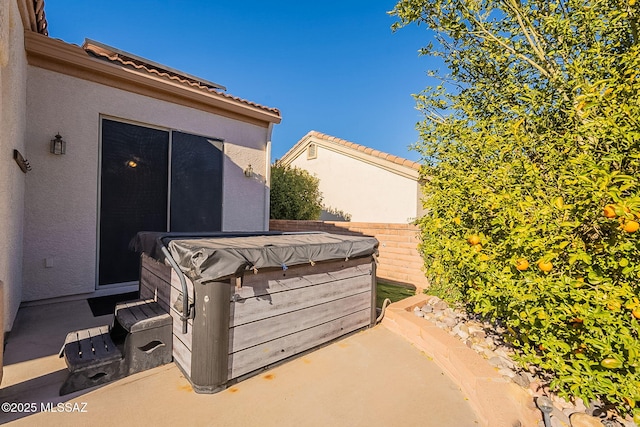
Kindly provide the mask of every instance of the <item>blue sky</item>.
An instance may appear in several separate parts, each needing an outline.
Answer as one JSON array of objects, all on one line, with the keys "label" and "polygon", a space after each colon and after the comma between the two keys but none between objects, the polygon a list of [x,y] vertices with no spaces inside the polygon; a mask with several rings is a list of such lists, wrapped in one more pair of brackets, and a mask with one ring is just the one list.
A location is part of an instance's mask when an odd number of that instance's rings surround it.
[{"label": "blue sky", "polygon": [[230,94],[281,110],[282,123],[275,126],[272,138],[273,159],[279,158],[310,130],[315,130],[402,157],[419,160],[419,154],[407,148],[419,138],[414,126],[421,118],[411,94],[420,92],[429,83],[425,72],[433,66],[433,59],[418,56],[418,49],[428,43],[428,32],[423,28],[412,26],[393,33],[390,28],[395,19],[386,14],[396,3],[392,0],[327,0],[323,1],[263,0],[226,1],[70,0],[50,0],[45,4],[50,36],[78,45],[88,38],[226,86]]}]

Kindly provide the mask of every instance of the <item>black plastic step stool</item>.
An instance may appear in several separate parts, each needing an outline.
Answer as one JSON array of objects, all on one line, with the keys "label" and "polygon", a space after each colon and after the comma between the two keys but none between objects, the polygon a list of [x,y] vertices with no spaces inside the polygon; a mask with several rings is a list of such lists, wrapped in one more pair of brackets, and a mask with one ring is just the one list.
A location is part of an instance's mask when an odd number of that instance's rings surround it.
[{"label": "black plastic step stool", "polygon": [[122,354],[110,337],[108,325],[95,328],[71,332],[67,334],[61,354],[64,354],[69,373],[68,377],[60,389],[60,395],[68,394],[83,389],[106,383],[117,379],[122,378],[121,371]]},{"label": "black plastic step stool", "polygon": [[112,327],[104,326],[71,332],[67,335],[59,356],[64,357],[69,371],[67,379],[60,388],[60,396],[119,379],[129,375],[172,362],[172,318],[154,300],[136,300],[117,304]]},{"label": "black plastic step stool", "polygon": [[117,340],[117,336],[124,337],[124,345],[123,350],[125,365],[125,371],[127,375],[139,372],[172,362],[172,317],[166,312],[154,300],[136,300],[117,304],[115,308],[114,325],[111,332],[112,337]]}]

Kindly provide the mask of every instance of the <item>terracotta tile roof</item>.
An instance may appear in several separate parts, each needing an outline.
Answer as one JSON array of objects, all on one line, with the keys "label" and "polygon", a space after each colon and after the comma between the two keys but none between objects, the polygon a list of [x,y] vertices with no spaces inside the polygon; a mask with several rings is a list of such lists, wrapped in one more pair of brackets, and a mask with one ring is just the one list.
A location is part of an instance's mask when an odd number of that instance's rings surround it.
[{"label": "terracotta tile roof", "polygon": [[170,68],[163,66],[133,55],[90,40],[85,40],[82,48],[97,58],[111,62],[146,73],[152,74],[185,85],[201,90],[209,92],[225,98],[279,115],[281,115],[279,109],[264,106],[247,100],[224,93],[225,87]]},{"label": "terracotta tile roof", "polygon": [[351,142],[343,139],[312,130],[303,139],[309,136],[313,136],[317,138],[351,148],[358,151],[371,156],[381,158],[399,165],[407,167],[419,171],[421,167],[420,163],[415,162],[407,159],[401,158],[391,154],[382,152],[378,150]]},{"label": "terracotta tile roof", "polygon": [[34,9],[35,13],[36,23],[37,32],[46,36],[48,36],[48,28],[47,30],[48,25],[45,14],[44,9],[44,0],[33,0]]}]

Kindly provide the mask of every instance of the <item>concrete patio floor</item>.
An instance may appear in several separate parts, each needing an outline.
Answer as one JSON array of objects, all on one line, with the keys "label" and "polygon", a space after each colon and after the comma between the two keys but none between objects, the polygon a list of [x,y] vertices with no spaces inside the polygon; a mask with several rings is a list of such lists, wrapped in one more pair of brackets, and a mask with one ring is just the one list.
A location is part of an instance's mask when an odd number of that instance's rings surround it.
[{"label": "concrete patio floor", "polygon": [[[111,425],[260,426],[450,426],[456,427],[479,426],[478,418],[460,390],[431,359],[403,338],[381,325],[355,334],[315,351],[261,373],[217,394],[205,395],[195,393],[176,365],[172,363],[109,384],[60,397],[57,391],[66,377],[66,365],[57,355],[68,331],[111,323],[111,316],[93,317],[86,300],[21,308],[7,343],[4,358],[4,374],[0,388],[0,403],[9,402],[35,404],[36,413],[0,413],[0,423],[33,426]],[[73,412],[41,412],[41,406],[50,403],[55,407],[58,402],[68,403],[67,408]]]}]

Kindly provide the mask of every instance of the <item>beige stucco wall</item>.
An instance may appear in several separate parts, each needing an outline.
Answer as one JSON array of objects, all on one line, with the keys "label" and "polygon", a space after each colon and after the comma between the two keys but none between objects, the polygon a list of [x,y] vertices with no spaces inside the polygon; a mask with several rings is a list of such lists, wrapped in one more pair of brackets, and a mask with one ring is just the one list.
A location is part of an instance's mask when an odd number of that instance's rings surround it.
[{"label": "beige stucco wall", "polygon": [[[33,171],[28,175],[26,184],[24,248],[24,301],[91,292],[95,290],[99,147],[99,125],[101,116],[124,119],[143,125],[148,125],[225,139],[223,213],[223,231],[261,231],[268,227],[265,223],[265,182],[259,178],[267,175],[265,148],[269,132],[266,128],[131,93],[35,67],[29,65],[28,72],[27,144]],[[56,156],[49,153],[48,144],[58,131],[67,143],[67,155]],[[243,171],[250,163],[258,176],[251,179],[244,176]],[[53,268],[45,268],[45,258],[53,258]]]},{"label": "beige stucco wall", "polygon": [[4,282],[4,330],[10,330],[21,300],[22,283],[23,223],[25,176],[13,160],[13,150],[17,149],[28,158],[28,153],[24,145],[25,123],[26,61],[23,39],[23,25],[16,2],[12,0],[1,0],[0,5],[0,282]]},{"label": "beige stucco wall", "polygon": [[351,215],[351,221],[364,222],[404,223],[412,221],[417,215],[418,209],[418,201],[416,196],[418,189],[418,184],[416,180],[410,179],[355,158],[339,153],[318,145],[317,150],[317,158],[308,160],[306,150],[291,162],[291,165],[304,169],[320,178],[319,188],[323,195],[323,205],[334,208]]}]

